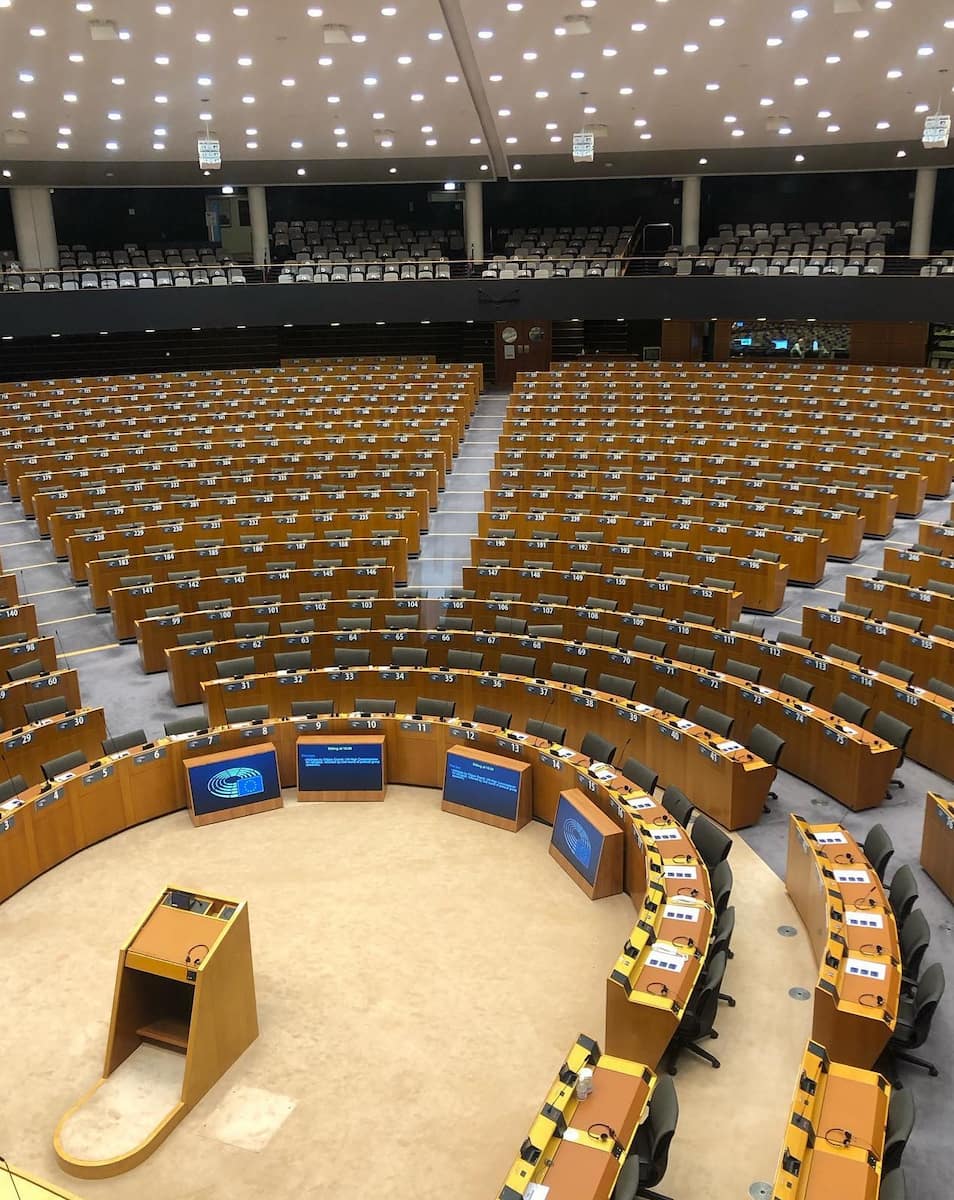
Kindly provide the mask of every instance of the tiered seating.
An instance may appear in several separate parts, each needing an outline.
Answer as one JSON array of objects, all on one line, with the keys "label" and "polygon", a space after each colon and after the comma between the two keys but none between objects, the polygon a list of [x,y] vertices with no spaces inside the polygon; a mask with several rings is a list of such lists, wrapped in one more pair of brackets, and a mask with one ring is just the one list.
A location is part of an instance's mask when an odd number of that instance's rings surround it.
[{"label": "tiered seating", "polygon": [[501,229],[495,241],[495,254],[484,266],[482,273],[485,278],[548,278],[615,277],[625,273],[625,260],[630,254],[635,225],[594,226],[540,227]]},{"label": "tiered seating", "polygon": [[923,277],[933,277],[939,275],[954,275],[954,250],[945,250],[940,254],[932,257],[931,261],[920,268],[919,274]]},{"label": "tiered seating", "polygon": [[848,276],[881,275],[885,268],[885,257],[895,230],[889,221],[862,220],[837,222],[745,223],[720,225],[718,234],[707,239],[703,247],[672,245],[658,264],[658,271],[668,274]]},{"label": "tiered seating", "polygon": [[440,229],[418,229],[386,219],[275,221],[271,236],[273,261],[283,264],[277,276],[279,283],[365,282],[451,278],[450,258],[459,257],[463,250],[463,239],[460,234]]},{"label": "tiered seating", "polygon": [[188,247],[144,250],[134,243],[127,243],[123,249],[90,251],[86,245],[59,246],[59,271],[32,272],[22,270],[16,262],[9,263],[2,277],[3,291],[75,291],[150,288],[170,286],[221,286],[246,283],[245,274],[228,253],[220,249]]}]

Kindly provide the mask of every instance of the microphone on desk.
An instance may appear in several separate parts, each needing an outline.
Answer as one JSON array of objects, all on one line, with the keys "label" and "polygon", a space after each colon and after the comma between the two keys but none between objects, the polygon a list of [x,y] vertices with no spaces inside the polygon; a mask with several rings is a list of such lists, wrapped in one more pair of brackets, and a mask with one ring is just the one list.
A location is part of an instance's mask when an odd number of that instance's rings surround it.
[{"label": "microphone on desk", "polygon": [[21,1200],[20,1194],[17,1186],[16,1179],[8,1162],[4,1156],[0,1154],[0,1163],[2,1163],[11,1181],[17,1200]]}]

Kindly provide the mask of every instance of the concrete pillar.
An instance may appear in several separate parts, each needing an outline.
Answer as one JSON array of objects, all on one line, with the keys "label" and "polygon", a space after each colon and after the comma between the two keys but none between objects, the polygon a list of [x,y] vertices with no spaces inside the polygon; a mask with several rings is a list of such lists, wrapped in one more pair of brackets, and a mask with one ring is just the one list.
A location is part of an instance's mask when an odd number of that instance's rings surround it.
[{"label": "concrete pillar", "polygon": [[10,188],[11,205],[17,246],[18,261],[23,268],[29,270],[57,270],[59,263],[57,241],[50,190],[46,187],[21,187]]},{"label": "concrete pillar", "polygon": [[685,176],[682,182],[682,196],[681,200],[682,216],[681,243],[683,247],[690,245],[699,245],[700,216],[701,202],[701,180],[699,176]]},{"label": "concrete pillar", "polygon": [[934,201],[937,173],[937,168],[918,168],[916,175],[916,184],[911,224],[910,253],[912,257],[924,257],[929,255],[933,222]]},{"label": "concrete pillar", "polygon": [[253,262],[258,265],[269,262],[269,228],[267,207],[266,190],[264,186],[248,186],[247,195],[252,235],[252,250]]},{"label": "concrete pillar", "polygon": [[484,254],[482,187],[481,181],[466,181],[464,187],[464,228],[465,254],[467,258],[473,261],[483,260]]}]

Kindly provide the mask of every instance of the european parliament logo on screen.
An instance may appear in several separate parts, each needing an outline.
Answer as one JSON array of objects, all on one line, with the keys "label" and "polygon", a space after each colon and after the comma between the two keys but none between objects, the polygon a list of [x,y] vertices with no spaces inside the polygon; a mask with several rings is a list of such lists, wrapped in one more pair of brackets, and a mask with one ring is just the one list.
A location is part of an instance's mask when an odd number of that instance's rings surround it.
[{"label": "european parliament logo on screen", "polygon": [[228,768],[217,773],[208,782],[208,790],[214,795],[224,799],[234,799],[262,794],[264,790],[264,781],[260,772],[244,765]]},{"label": "european parliament logo on screen", "polygon": [[602,851],[603,836],[586,818],[565,794],[561,794],[553,826],[552,844],[583,876],[590,883],[594,885]]},{"label": "european parliament logo on screen", "polygon": [[593,848],[589,837],[583,825],[574,817],[568,817],[563,821],[562,830],[562,835],[573,857],[585,868],[589,867],[592,856]]}]

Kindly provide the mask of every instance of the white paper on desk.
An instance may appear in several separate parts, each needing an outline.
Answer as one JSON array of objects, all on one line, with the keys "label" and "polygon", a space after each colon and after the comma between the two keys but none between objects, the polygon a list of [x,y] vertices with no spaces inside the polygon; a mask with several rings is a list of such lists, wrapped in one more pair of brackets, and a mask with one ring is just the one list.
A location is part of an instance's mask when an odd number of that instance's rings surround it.
[{"label": "white paper on desk", "polygon": [[696,923],[698,922],[700,910],[698,906],[672,903],[667,903],[664,907],[663,917],[666,919]]},{"label": "white paper on desk", "polygon": [[847,842],[847,837],[843,832],[837,831],[831,831],[827,832],[821,832],[816,834],[816,841],[821,845],[844,844]]},{"label": "white paper on desk", "polygon": [[627,799],[626,804],[630,807],[637,810],[644,810],[656,807],[655,800],[645,798]]},{"label": "white paper on desk", "polygon": [[721,752],[729,752],[741,749],[743,749],[742,744],[730,739],[717,744],[717,749]]},{"label": "white paper on desk", "polygon": [[682,864],[666,864],[664,867],[664,877],[671,879],[696,880],[697,876],[697,872],[694,866]]},{"label": "white paper on desk", "polygon": [[566,759],[565,758],[573,757],[576,752],[569,748],[565,747],[561,747],[553,751],[553,754],[557,757]]},{"label": "white paper on desk", "polygon": [[[525,732],[517,731],[508,731],[508,737],[521,741],[526,739],[528,736]],[[533,1186],[543,1186],[534,1184]]]},{"label": "white paper on desk", "polygon": [[668,826],[660,827],[654,826],[652,830],[652,835],[655,841],[668,841],[679,840],[683,837],[683,832],[680,828],[673,826]]},{"label": "white paper on desk", "polygon": [[869,872],[861,868],[851,868],[849,869],[837,869],[833,872],[835,880],[840,883],[860,884],[865,884],[870,882],[870,877]]},{"label": "white paper on desk", "polygon": [[677,728],[681,729],[694,728],[695,722],[682,718],[675,722]]},{"label": "white paper on desk", "polygon": [[15,797],[0,804],[0,811],[5,812],[12,812],[23,806],[23,802]]},{"label": "white paper on desk", "polygon": [[524,1193],[524,1200],[547,1200],[550,1190],[549,1186],[541,1183],[531,1182],[527,1187]]},{"label": "white paper on desk", "polygon": [[596,777],[598,779],[602,781],[609,781],[615,778],[616,773],[611,768],[601,768],[592,772]]},{"label": "white paper on desk", "polygon": [[846,964],[846,974],[853,975],[880,981],[884,981],[886,977],[886,964],[866,959],[859,959],[848,957]]},{"label": "white paper on desk", "polygon": [[846,915],[848,926],[873,929],[883,929],[884,925],[882,916],[878,913],[874,912],[848,911]]},{"label": "white paper on desk", "polygon": [[657,946],[651,951],[646,960],[647,966],[672,972],[681,972],[687,960],[683,955],[665,950]]},{"label": "white paper on desk", "polygon": [[652,707],[644,703],[637,703],[633,706],[637,712],[643,713],[653,711]]}]

